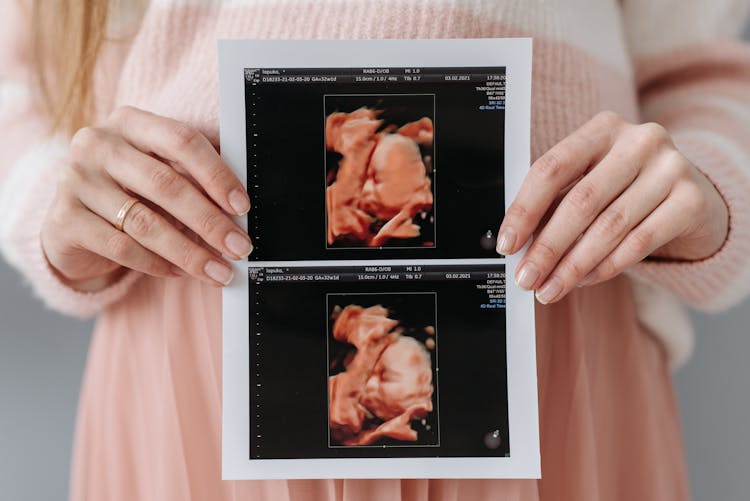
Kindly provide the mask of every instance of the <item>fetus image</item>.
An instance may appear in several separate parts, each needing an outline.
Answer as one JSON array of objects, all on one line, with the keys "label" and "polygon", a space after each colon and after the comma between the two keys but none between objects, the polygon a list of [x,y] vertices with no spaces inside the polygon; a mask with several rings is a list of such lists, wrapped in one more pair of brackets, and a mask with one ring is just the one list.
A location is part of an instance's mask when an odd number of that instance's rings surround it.
[{"label": "fetus image", "polygon": [[[434,247],[433,174],[432,170],[433,120],[427,115],[418,116],[404,104],[384,96],[380,100],[349,111],[334,111],[327,115],[325,125],[325,143],[327,151],[326,176],[327,243],[329,247],[377,247],[388,246],[411,247]],[[431,106],[431,96],[406,96],[411,97],[428,98]],[[432,105],[426,112],[432,114]]]},{"label": "fetus image", "polygon": [[[332,359],[328,379],[330,444],[339,446],[392,445],[433,445],[436,441],[436,420],[433,415],[433,368],[431,352],[435,350],[435,326],[407,327],[394,317],[394,312],[381,305],[365,307],[355,304],[334,305],[331,311],[333,321],[332,336],[344,347]],[[419,336],[408,335],[416,329]]]}]

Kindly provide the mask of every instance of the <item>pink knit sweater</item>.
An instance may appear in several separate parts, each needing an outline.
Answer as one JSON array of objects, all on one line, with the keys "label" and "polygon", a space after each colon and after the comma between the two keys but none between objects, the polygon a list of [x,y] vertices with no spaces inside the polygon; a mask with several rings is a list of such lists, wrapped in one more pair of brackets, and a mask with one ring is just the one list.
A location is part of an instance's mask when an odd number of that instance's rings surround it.
[{"label": "pink knit sweater", "polygon": [[612,109],[633,122],[656,121],[669,128],[678,147],[714,182],[730,208],[730,236],[715,256],[696,262],[643,262],[630,271],[628,277],[577,290],[558,304],[536,308],[543,482],[382,481],[241,483],[220,481],[220,297],[218,291],[188,279],[158,280],[131,272],[109,288],[96,293],[80,293],[61,283],[45,261],[38,234],[55,189],[56,172],[66,159],[67,139],[47,134],[47,120],[39,108],[31,82],[27,21],[16,0],[0,0],[0,247],[6,259],[22,271],[38,296],[54,309],[76,316],[99,315],[82,394],[76,444],[73,490],[75,499],[99,499],[448,500],[686,499],[685,477],[676,407],[661,345],[674,366],[690,354],[691,332],[682,304],[710,311],[726,309],[750,292],[750,50],[734,38],[743,24],[750,0],[226,0],[153,0],[141,13],[128,1],[115,13],[97,77],[97,102],[103,117],[114,107],[127,104],[190,123],[218,143],[217,38],[409,38],[534,36],[532,119],[532,158],[536,158],[600,110]]},{"label": "pink knit sweater", "polygon": [[[633,121],[658,121],[670,130],[678,147],[707,174],[723,195],[731,210],[731,231],[725,246],[712,257],[698,262],[643,262],[631,271],[640,320],[666,343],[673,365],[686,360],[692,346],[690,326],[680,302],[707,311],[720,311],[741,300],[750,289],[750,120],[750,50],[732,38],[741,27],[749,3],[745,0],[680,1],[610,0],[600,2],[449,0],[430,1],[336,2],[246,0],[229,2],[154,0],[132,45],[128,36],[138,30],[139,10],[128,4],[115,13],[110,31],[121,38],[104,49],[98,87],[100,110],[107,112],[114,98],[118,104],[131,103],[190,122],[207,131],[215,141],[217,129],[215,38],[248,36],[289,38],[346,37],[438,37],[459,33],[477,37],[497,35],[535,37],[532,154],[534,159],[600,109],[613,109]],[[5,131],[0,156],[0,245],[5,258],[23,272],[36,292],[51,308],[73,315],[88,316],[119,300],[138,278],[132,273],[107,289],[94,294],[82,294],[63,285],[49,269],[39,246],[39,231],[47,207],[54,194],[55,169],[66,155],[66,138],[46,135],[46,119],[36,106],[30,86],[28,40],[17,14],[3,16],[0,32],[0,128]],[[128,71],[120,80],[118,68],[126,60]],[[1,11],[15,10],[10,4]]]}]

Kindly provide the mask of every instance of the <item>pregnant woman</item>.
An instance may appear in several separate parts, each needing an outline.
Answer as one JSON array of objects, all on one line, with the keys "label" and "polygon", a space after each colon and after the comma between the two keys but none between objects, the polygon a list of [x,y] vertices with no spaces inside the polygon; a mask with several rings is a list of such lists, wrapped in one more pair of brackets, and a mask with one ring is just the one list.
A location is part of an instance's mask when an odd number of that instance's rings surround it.
[{"label": "pregnant woman", "polygon": [[[292,501],[683,500],[690,496],[670,369],[688,357],[691,333],[680,303],[717,311],[743,299],[750,281],[750,50],[736,40],[748,10],[748,0],[610,0],[566,2],[554,0],[240,0],[232,1],[0,0],[0,240],[5,258],[23,272],[39,296],[52,308],[76,316],[98,315],[79,407],[71,486],[73,500],[247,500]],[[221,345],[220,287],[233,278],[225,259],[240,259],[252,252],[251,242],[229,217],[252,210],[246,192],[218,155],[217,38],[459,38],[534,36],[532,159],[526,180],[500,228],[499,252],[514,253],[536,235],[514,276],[522,287],[536,290],[542,480],[378,480],[222,481],[220,471]]]}]

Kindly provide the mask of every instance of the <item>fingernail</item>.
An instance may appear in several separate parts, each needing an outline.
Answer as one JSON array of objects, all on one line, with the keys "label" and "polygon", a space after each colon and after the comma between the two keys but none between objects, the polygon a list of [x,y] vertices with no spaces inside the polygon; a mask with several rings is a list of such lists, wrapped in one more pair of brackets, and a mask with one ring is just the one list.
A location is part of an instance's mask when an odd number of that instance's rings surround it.
[{"label": "fingernail", "polygon": [[541,289],[537,290],[536,297],[539,302],[543,304],[547,304],[555,299],[562,291],[562,284],[557,278],[553,277],[544,284]]},{"label": "fingernail", "polygon": [[208,261],[204,267],[204,271],[208,277],[224,285],[228,285],[231,281],[233,277],[233,271],[226,266],[215,261]]},{"label": "fingernail", "polygon": [[530,290],[539,277],[539,272],[535,265],[529,262],[523,265],[516,275],[516,282],[518,286],[526,290]]},{"label": "fingernail", "polygon": [[246,214],[250,208],[250,201],[248,196],[242,189],[236,189],[229,193],[228,199],[231,206],[233,208],[237,215],[241,216]]},{"label": "fingernail", "polygon": [[233,231],[228,233],[225,239],[225,244],[230,251],[241,258],[245,258],[252,252],[253,248],[252,244],[247,237],[237,232]]},{"label": "fingernail", "polygon": [[515,231],[511,228],[507,228],[502,230],[499,236],[497,244],[496,250],[499,254],[508,255],[513,248],[515,244],[516,239],[516,235]]}]

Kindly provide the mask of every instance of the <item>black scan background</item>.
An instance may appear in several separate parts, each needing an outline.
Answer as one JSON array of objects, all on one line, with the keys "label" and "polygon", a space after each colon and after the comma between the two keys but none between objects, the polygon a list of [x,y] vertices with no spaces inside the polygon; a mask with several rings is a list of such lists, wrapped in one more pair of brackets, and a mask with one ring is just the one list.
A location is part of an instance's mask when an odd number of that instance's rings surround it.
[{"label": "black scan background", "polygon": [[[424,333],[424,327],[436,325],[436,295],[432,293],[410,293],[388,294],[380,293],[376,294],[333,294],[328,296],[328,360],[329,368],[336,362],[343,360],[348,352],[357,350],[352,345],[336,340],[333,336],[333,320],[330,314],[336,305],[344,308],[349,305],[356,305],[366,308],[377,305],[383,306],[389,310],[388,317],[400,321],[399,327],[404,329],[402,336],[412,337],[421,343],[430,337],[437,342],[434,350],[427,350],[431,360],[433,393],[432,398],[433,411],[425,417],[426,426],[422,426],[419,420],[412,421],[412,428],[417,431],[417,442],[407,442],[386,438],[378,440],[374,445],[437,445],[439,441],[439,422],[438,403],[439,385],[437,368],[439,343],[437,331],[434,336]],[[330,376],[345,371],[343,365],[337,363],[334,369],[329,371]],[[332,438],[331,445],[341,445],[334,443]]]},{"label": "black scan background", "polygon": [[[412,282],[406,285],[397,282],[295,283],[263,282],[250,284],[251,397],[250,436],[250,459],[364,457],[499,457],[509,455],[505,318],[505,309],[482,309],[478,306],[487,301],[486,292],[476,288],[477,281],[441,281]],[[325,294],[392,292],[437,292],[437,344],[439,369],[439,447],[328,447],[327,379],[328,375],[327,340],[328,313]],[[498,429],[502,440],[499,449],[488,449],[484,444],[485,434]]]},{"label": "black scan background", "polygon": [[[250,234],[254,239],[255,249],[248,260],[387,259],[476,258],[497,257],[493,249],[482,249],[479,239],[488,231],[496,232],[504,213],[504,110],[479,110],[479,106],[487,104],[487,96],[475,90],[478,82],[364,83],[251,84],[245,81],[248,154],[248,187],[253,207],[248,217]],[[435,141],[434,145],[435,190],[435,247],[403,249],[395,248],[326,248],[324,110],[324,95],[357,94],[409,94],[435,93]],[[498,73],[504,70],[495,68],[487,71]]]},{"label": "black scan background", "polygon": [[[334,95],[325,97],[325,117],[335,112],[351,112],[363,106],[371,109],[382,110],[378,117],[382,122],[380,130],[391,125],[399,127],[427,116],[434,123],[434,96],[429,94],[413,94],[409,95],[387,94],[378,95]],[[426,211],[426,216],[423,220],[419,214],[413,218],[413,222],[419,226],[421,230],[418,237],[407,239],[393,238],[386,242],[383,247],[415,247],[434,246],[435,237],[434,224],[430,218],[434,218],[434,210]],[[329,172],[337,170],[341,155],[334,151],[326,151],[326,179],[329,179]],[[328,247],[350,247],[363,246],[363,243],[353,243],[338,239]],[[434,159],[434,143],[429,145],[420,145],[420,151],[423,158],[428,155]],[[435,177],[431,168],[428,172],[434,199],[435,189]]]}]

